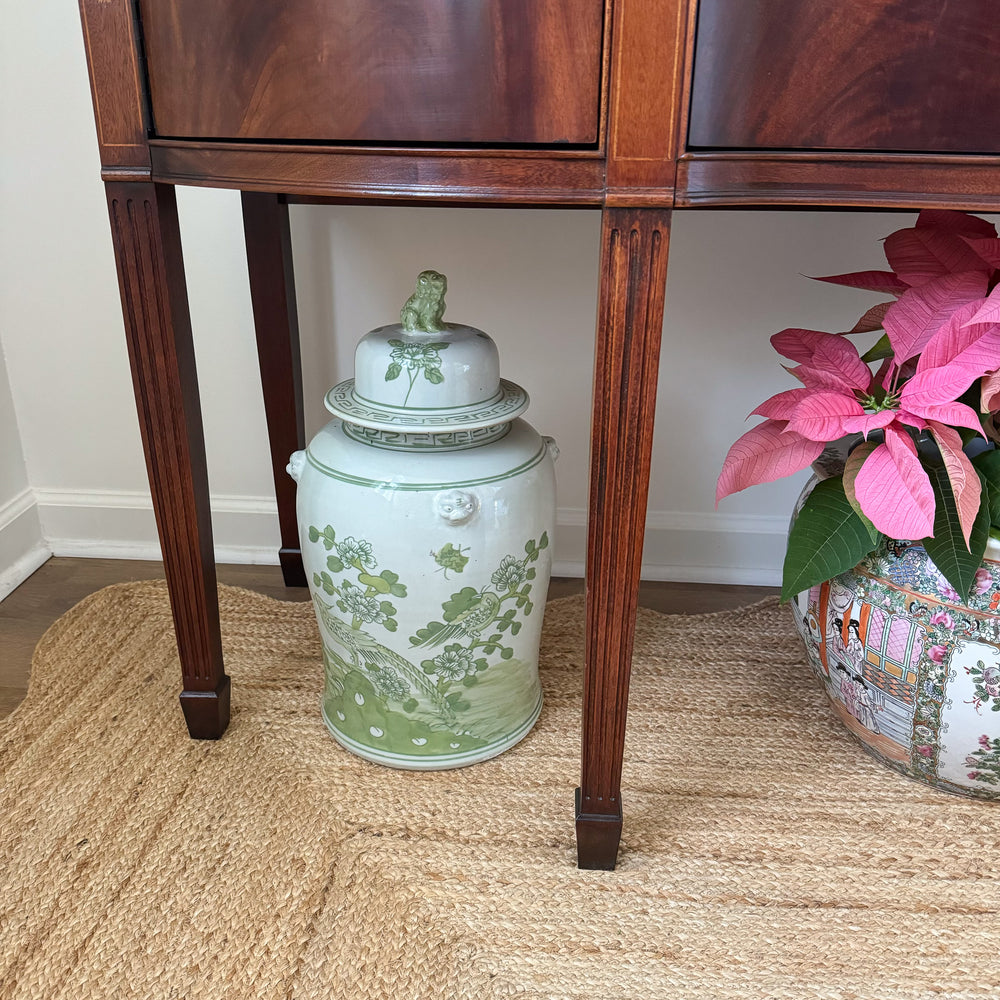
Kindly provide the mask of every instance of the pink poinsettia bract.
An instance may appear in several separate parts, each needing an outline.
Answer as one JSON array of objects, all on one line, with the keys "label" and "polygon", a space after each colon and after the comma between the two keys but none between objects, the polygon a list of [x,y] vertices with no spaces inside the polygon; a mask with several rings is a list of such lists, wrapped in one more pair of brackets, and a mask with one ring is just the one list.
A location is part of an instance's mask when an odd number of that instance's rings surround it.
[{"label": "pink poinsettia bract", "polygon": [[[1000,403],[1000,241],[992,224],[960,212],[922,212],[915,226],[893,234],[884,243],[890,272],[867,271],[819,279],[833,283],[890,293],[895,299],[870,309],[851,333],[884,328],[882,348],[863,358],[847,335],[793,328],[772,336],[773,348],[795,364],[787,369],[802,385],[774,395],[752,412],[767,419],[737,440],[728,453],[718,481],[716,501],[749,486],[787,476],[811,465],[826,445],[850,434],[877,441],[845,488],[877,530],[893,538],[922,538],[934,535],[935,494],[916,442],[921,434],[936,445],[954,497],[961,528],[967,547],[981,501],[981,481],[963,447],[970,436],[992,433],[989,419]],[[969,392],[981,378],[978,392]]]}]

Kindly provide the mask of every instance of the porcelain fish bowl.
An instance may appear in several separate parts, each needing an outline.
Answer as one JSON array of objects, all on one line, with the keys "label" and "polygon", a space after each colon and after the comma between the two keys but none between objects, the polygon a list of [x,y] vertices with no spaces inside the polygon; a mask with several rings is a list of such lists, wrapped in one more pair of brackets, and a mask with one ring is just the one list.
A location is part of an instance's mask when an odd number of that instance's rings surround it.
[{"label": "porcelain fish bowl", "polygon": [[984,799],[1000,799],[1000,543],[991,539],[969,595],[961,600],[918,543],[892,541],[850,571],[799,595],[792,604],[796,623],[804,640],[811,665],[824,686],[836,715],[866,750],[897,771],[946,791]]},{"label": "porcelain fish bowl", "polygon": [[525,737],[542,709],[537,656],[550,569],[555,517],[554,441],[542,437],[520,417],[529,403],[524,389],[500,378],[497,346],[483,330],[443,322],[445,277],[425,270],[402,311],[400,323],[371,330],[357,345],[355,377],[330,389],[325,403],[334,418],[288,463],[297,484],[297,510],[302,554],[322,640],[325,674],[322,715],[331,733],[344,747],[366,759],[397,768],[429,770],[465,766],[496,756]]}]

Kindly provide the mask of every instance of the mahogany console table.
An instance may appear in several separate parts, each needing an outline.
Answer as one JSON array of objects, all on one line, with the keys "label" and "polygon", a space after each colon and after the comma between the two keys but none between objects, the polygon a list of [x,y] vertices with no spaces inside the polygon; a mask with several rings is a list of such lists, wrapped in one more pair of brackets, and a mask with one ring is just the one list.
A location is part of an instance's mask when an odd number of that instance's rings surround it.
[{"label": "mahogany console table", "polygon": [[287,205],[304,202],[591,206],[603,215],[592,435],[582,776],[577,796],[577,842],[581,867],[613,868],[622,824],[620,784],[628,684],[647,491],[671,214],[674,208],[753,205],[1000,209],[1000,20],[989,0],[622,0],[118,0],[79,0],[137,403],[183,672],[182,707],[193,738],[218,738],[228,725],[230,689],[222,658],[203,434],[173,185],[190,183],[242,191],[248,263],[281,527],[281,561],[287,582],[303,584],[287,455],[304,444],[294,293]]}]

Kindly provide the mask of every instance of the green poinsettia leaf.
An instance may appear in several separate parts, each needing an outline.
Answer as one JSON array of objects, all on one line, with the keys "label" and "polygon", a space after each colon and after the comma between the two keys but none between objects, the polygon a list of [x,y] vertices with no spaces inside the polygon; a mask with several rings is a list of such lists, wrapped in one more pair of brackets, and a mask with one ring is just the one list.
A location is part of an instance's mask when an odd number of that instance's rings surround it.
[{"label": "green poinsettia leaf", "polygon": [[969,547],[966,545],[950,480],[945,465],[925,466],[935,495],[935,513],[932,536],[920,541],[929,557],[963,601],[967,598],[985,551],[990,529],[989,488],[985,483],[980,508],[972,528]]},{"label": "green poinsettia leaf", "polygon": [[400,364],[394,362],[389,365],[384,377],[385,381],[392,381],[399,377],[402,371],[402,368]]},{"label": "green poinsettia leaf", "polygon": [[434,384],[441,384],[444,380],[444,376],[438,368],[425,367],[423,370],[426,380]]},{"label": "green poinsettia leaf", "polygon": [[785,602],[798,593],[849,570],[878,545],[846,496],[841,477],[832,477],[818,483],[805,502],[790,531],[783,571],[781,601]]},{"label": "green poinsettia leaf", "polygon": [[887,334],[883,334],[879,339],[862,357],[862,361],[869,362],[879,360],[895,356]]},{"label": "green poinsettia leaf", "polygon": [[994,449],[983,453],[973,459],[972,463],[986,484],[989,494],[989,507],[991,526],[1000,529],[1000,449]]}]

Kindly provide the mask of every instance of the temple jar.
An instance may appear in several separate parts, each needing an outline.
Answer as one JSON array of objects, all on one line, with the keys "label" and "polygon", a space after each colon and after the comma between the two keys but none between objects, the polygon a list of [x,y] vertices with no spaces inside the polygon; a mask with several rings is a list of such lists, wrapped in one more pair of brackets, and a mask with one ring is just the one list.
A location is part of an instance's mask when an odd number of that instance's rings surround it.
[{"label": "temple jar", "polygon": [[425,270],[402,311],[400,323],[375,329],[360,340],[355,353],[355,377],[332,388],[325,401],[334,418],[288,463],[297,484],[297,511],[302,555],[322,639],[325,678],[321,715],[335,740],[367,760],[399,768],[427,770],[460,767],[494,757],[524,738],[538,717],[542,698],[538,675],[538,651],[550,567],[555,514],[554,444],[520,418],[529,403],[524,389],[500,378],[497,345],[484,331],[443,321],[445,277]]}]

